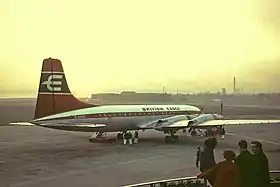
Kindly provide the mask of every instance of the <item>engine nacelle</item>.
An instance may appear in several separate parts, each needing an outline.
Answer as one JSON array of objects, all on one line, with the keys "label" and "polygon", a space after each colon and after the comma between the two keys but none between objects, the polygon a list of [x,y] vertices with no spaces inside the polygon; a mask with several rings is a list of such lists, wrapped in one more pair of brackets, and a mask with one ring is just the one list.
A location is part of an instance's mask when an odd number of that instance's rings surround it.
[{"label": "engine nacelle", "polygon": [[188,120],[189,119],[188,116],[184,115],[175,115],[177,116],[173,116],[162,119],[157,122],[159,123],[163,123],[167,122],[172,123],[183,120]]},{"label": "engine nacelle", "polygon": [[201,115],[189,121],[188,126],[190,127],[195,126],[206,121],[215,120],[223,119],[223,116],[222,116],[218,114],[205,114]]},{"label": "engine nacelle", "polygon": [[173,116],[162,119],[158,121],[154,128],[155,130],[159,130],[161,131],[163,126],[170,124],[170,123],[174,123],[178,121],[187,120],[191,119],[188,117],[190,116],[182,115],[176,115],[178,116]]}]

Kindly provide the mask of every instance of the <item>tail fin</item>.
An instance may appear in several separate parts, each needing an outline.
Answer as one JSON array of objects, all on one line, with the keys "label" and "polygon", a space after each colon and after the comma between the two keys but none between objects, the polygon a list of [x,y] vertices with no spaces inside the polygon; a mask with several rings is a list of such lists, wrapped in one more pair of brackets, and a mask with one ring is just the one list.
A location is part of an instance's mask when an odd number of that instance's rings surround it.
[{"label": "tail fin", "polygon": [[34,119],[37,119],[46,116],[58,113],[65,112],[72,110],[91,107],[95,106],[97,105],[92,105],[81,101],[74,97],[71,93],[66,80],[61,61],[57,59],[47,58],[49,59],[44,59],[42,67],[41,75],[38,93],[35,114]]}]

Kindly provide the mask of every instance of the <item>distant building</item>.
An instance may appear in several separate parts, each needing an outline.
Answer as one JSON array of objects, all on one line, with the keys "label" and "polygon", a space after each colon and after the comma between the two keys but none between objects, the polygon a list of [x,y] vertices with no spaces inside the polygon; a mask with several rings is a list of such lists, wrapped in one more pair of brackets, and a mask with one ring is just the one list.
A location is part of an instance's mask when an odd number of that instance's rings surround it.
[{"label": "distant building", "polygon": [[236,87],[235,92],[236,94],[240,94],[241,93],[241,89],[237,88]]},{"label": "distant building", "polygon": [[138,94],[136,93],[138,92],[133,91],[123,91],[119,94],[124,95]]}]

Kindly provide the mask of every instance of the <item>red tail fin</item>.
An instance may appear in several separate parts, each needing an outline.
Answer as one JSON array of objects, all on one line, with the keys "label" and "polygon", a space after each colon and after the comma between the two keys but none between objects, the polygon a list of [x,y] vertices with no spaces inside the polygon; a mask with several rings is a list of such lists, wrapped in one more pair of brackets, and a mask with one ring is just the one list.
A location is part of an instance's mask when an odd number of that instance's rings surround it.
[{"label": "red tail fin", "polygon": [[60,60],[56,59],[48,58],[50,59],[44,59],[42,69],[39,87],[36,106],[35,114],[34,119],[37,119],[46,116],[58,113],[65,112],[72,110],[97,106],[86,103],[79,100],[72,95],[69,89],[63,69],[62,64]]}]

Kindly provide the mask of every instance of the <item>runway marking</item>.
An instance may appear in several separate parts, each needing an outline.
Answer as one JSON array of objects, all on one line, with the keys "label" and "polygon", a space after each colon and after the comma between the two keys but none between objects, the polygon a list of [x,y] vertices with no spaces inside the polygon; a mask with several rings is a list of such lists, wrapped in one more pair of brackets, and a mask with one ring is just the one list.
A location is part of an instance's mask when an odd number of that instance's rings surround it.
[{"label": "runway marking", "polygon": [[267,140],[257,138],[246,136],[244,136],[236,134],[230,133],[226,133],[226,134],[237,137],[242,138],[253,140],[263,142],[270,144],[276,145],[280,145],[280,143]]}]

